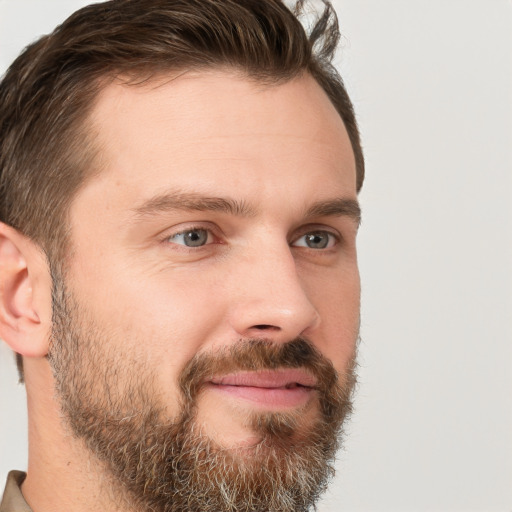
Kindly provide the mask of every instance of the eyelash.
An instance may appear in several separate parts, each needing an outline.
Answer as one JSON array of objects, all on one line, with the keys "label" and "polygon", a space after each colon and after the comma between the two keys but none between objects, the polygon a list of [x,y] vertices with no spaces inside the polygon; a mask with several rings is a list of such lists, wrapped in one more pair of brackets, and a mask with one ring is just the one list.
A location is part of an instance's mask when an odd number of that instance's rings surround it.
[{"label": "eyelash", "polygon": [[[219,242],[219,238],[211,227],[199,226],[191,226],[165,237],[163,241],[179,247],[183,250],[199,250]],[[324,228],[316,228],[313,226],[303,231],[301,235],[294,239],[290,244],[292,247],[309,249],[317,251],[326,251],[332,249],[340,243],[341,239],[340,235]],[[201,245],[195,246],[172,242],[172,239],[176,239],[178,237],[195,231],[203,231],[207,233],[207,242]],[[319,235],[317,234],[327,235],[329,239],[328,242],[328,247],[315,248],[309,247],[306,245],[295,245],[299,240],[308,235]]]},{"label": "eyelash", "polygon": [[[324,229],[313,229],[307,231],[302,234],[297,238],[295,240],[291,245],[296,247],[300,247],[307,248],[314,250],[322,250],[326,251],[333,248],[340,243],[340,236],[328,230]],[[327,243],[328,243],[329,247],[323,247],[315,249],[306,245],[293,245],[301,239],[309,235],[319,235],[319,234],[323,235],[327,235],[328,239]]]},{"label": "eyelash", "polygon": [[[211,245],[212,244],[211,240],[208,244],[209,238],[218,239],[214,234],[212,229],[202,226],[193,226],[185,229],[172,234],[165,237],[164,241],[179,246],[189,249],[199,249],[207,245]],[[175,243],[171,241],[171,240],[183,235],[185,235],[188,233],[197,232],[199,231],[203,231],[207,233],[207,243],[196,247],[192,246],[188,246],[185,244]]]}]

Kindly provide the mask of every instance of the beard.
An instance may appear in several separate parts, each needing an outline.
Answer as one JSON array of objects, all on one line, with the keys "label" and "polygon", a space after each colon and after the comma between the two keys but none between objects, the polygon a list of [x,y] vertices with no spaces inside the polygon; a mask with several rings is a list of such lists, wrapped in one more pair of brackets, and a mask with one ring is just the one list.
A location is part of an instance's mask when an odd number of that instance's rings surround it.
[{"label": "beard", "polygon": [[[343,422],[352,411],[351,398],[356,381],[354,356],[343,375],[338,375],[332,364],[307,339],[299,338],[280,344],[264,339],[243,339],[215,352],[196,354],[181,370],[178,381],[180,395],[179,414],[170,418],[151,368],[132,352],[120,353],[119,346],[109,346],[110,333],[87,315],[67,290],[61,278],[55,278],[53,293],[53,320],[49,358],[56,384],[56,391],[65,424],[99,461],[110,479],[114,493],[132,510],[162,512],[298,512],[312,510],[333,474],[335,455],[340,446]],[[242,371],[278,370],[286,368],[301,368],[316,377],[315,396],[305,407],[283,412],[252,412],[244,421],[256,440],[249,446],[226,448],[207,435],[198,419],[198,402],[206,384],[213,376]],[[313,419],[305,420],[306,407],[316,407]],[[138,346],[144,346],[144,341],[139,339]]]}]

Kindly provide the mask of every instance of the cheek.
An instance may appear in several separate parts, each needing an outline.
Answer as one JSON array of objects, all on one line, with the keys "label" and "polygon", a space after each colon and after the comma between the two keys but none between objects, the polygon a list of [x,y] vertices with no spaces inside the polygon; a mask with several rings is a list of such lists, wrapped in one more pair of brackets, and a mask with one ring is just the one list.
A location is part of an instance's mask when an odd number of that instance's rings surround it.
[{"label": "cheek", "polygon": [[153,369],[160,389],[167,403],[172,404],[181,398],[177,386],[179,376],[184,367],[197,353],[210,349],[217,343],[222,345],[229,341],[222,328],[225,308],[225,293],[211,282],[206,281],[203,275],[201,279],[194,279],[176,272],[171,278],[162,278],[137,288],[132,296],[138,303],[133,309],[133,315],[123,325],[129,321],[133,329],[140,333],[138,337],[144,339],[145,346],[140,349]]},{"label": "cheek", "polygon": [[341,372],[345,370],[347,365],[354,355],[357,341],[359,336],[360,316],[360,280],[357,265],[355,264],[346,266],[341,270],[312,280],[307,279],[305,285],[308,290],[308,295],[318,311],[321,321],[317,337],[313,335],[312,339],[324,355],[330,359],[336,369]]},{"label": "cheek", "polygon": [[190,359],[215,337],[220,337],[218,331],[223,315],[223,294],[219,284],[203,275],[196,279],[193,274],[177,269],[156,272],[127,269],[118,264],[113,272],[106,271],[109,267],[106,261],[102,271],[95,269],[89,272],[73,273],[72,291],[88,314],[104,333],[111,348],[149,368],[155,377],[167,403],[175,402],[178,397],[176,383],[180,372]]}]

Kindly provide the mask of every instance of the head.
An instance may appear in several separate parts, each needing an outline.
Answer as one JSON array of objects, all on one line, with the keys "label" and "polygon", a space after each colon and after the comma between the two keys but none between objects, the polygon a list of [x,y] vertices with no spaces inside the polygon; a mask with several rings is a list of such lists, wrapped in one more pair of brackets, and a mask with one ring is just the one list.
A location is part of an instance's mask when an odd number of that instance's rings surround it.
[{"label": "head", "polygon": [[[359,314],[359,282],[354,242],[359,214],[356,197],[364,178],[364,165],[354,113],[343,83],[330,64],[339,35],[335,15],[327,4],[308,37],[298,19],[304,2],[297,3],[295,15],[279,1],[119,1],[93,5],[78,11],[52,33],[27,48],[13,64],[0,84],[0,219],[4,226],[0,257],[12,262],[29,247],[35,247],[48,272],[52,296],[47,333],[40,326],[37,345],[14,335],[13,320],[3,321],[3,335],[17,353],[21,373],[24,358],[43,357],[52,370],[56,393],[68,426],[136,503],[160,510],[179,510],[179,496],[197,496],[197,509],[236,510],[250,497],[256,510],[305,510],[314,502],[330,474],[342,421],[349,414]],[[35,288],[30,271],[22,269],[5,281],[3,297],[25,296]],[[24,311],[24,298],[9,310]],[[32,314],[33,325],[46,313]]]}]

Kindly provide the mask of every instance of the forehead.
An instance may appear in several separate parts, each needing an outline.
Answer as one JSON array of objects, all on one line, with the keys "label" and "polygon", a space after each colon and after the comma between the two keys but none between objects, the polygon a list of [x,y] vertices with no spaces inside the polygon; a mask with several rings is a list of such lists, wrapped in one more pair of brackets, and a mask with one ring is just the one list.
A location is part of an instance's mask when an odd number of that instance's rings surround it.
[{"label": "forehead", "polygon": [[[321,191],[326,172],[331,174],[345,191],[355,194],[355,166],[353,152],[342,120],[321,87],[308,74],[279,85],[266,85],[245,79],[233,73],[208,71],[162,77],[143,85],[111,84],[101,91],[91,116],[92,124],[99,147],[101,172],[91,185],[98,187],[108,183],[129,193],[131,201],[168,191],[173,188],[202,193],[216,193],[228,184],[238,193],[249,195],[268,187],[297,182],[297,177],[308,176],[310,185]],[[332,187],[332,183],[325,183],[325,188]]]}]

